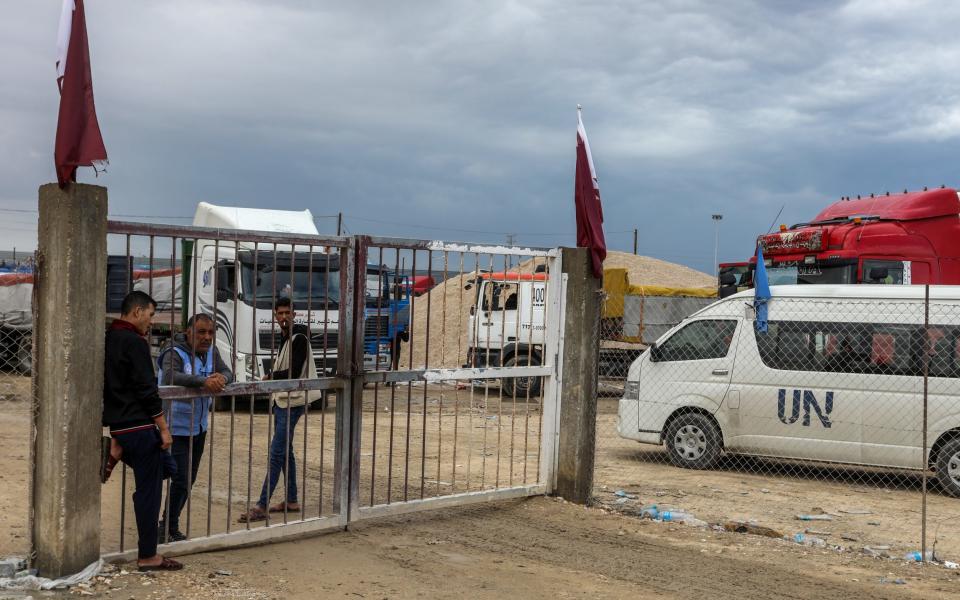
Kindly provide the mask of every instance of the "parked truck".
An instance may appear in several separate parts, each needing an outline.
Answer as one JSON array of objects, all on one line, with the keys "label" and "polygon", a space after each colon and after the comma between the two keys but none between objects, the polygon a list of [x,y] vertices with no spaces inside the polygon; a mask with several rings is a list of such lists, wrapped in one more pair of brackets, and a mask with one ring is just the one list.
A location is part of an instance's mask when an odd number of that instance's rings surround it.
[{"label": "parked truck", "polygon": [[[476,299],[470,313],[467,336],[468,340],[467,367],[499,366],[506,367],[537,366],[543,364],[545,332],[548,273],[491,272],[480,274],[467,284],[467,289],[476,287]],[[631,285],[626,269],[605,269],[604,274],[604,288],[605,298],[599,332],[600,340],[599,372],[601,376],[624,379],[630,365],[648,345],[684,318],[716,300],[716,291],[708,288],[676,288]],[[535,396],[540,393],[541,378],[503,378],[501,385],[505,394],[511,396]]]},{"label": "parked truck", "polygon": [[[216,322],[217,344],[224,357],[236,356],[237,382],[254,381],[271,371],[280,343],[280,332],[273,321],[272,308],[277,297],[286,296],[291,298],[296,315],[295,323],[309,326],[311,344],[318,374],[328,376],[335,372],[340,329],[340,257],[335,249],[284,244],[198,240],[195,245],[184,244],[184,316],[201,312],[213,315]],[[367,265],[364,321],[364,360],[366,370],[388,369],[390,337],[405,330],[410,311],[404,309],[409,303],[409,293],[391,294],[392,273],[381,265]],[[318,235],[310,210],[298,211],[227,207],[200,202],[194,218],[194,226]]]},{"label": "parked truck", "polygon": [[[929,189],[921,191],[842,199],[825,208],[809,222],[780,227],[780,231],[759,236],[756,242],[762,249],[770,285],[819,283],[830,284],[864,283],[869,284],[960,284],[960,199],[955,188]],[[756,257],[751,261],[751,272],[755,269]]]}]

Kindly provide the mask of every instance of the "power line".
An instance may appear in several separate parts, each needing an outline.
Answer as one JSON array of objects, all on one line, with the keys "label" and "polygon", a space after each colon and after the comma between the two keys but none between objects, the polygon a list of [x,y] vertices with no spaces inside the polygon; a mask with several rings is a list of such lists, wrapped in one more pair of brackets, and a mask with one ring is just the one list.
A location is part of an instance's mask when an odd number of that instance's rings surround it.
[{"label": "power line", "polygon": [[[193,220],[194,216],[158,215],[124,214],[110,214],[109,217],[122,218],[138,218],[161,219]],[[0,212],[26,213],[29,214],[38,214],[38,210],[34,209],[18,209],[0,208]],[[337,218],[336,214],[332,215],[312,215],[314,219],[328,219]]]},{"label": "power line", "polygon": [[[423,230],[444,231],[504,236],[509,234],[504,231],[476,230],[460,228],[429,226],[416,224],[354,216],[344,213],[343,216],[354,220],[382,224],[393,225]],[[193,220],[194,216],[156,215],[130,214],[110,214],[111,218],[162,219]],[[532,237],[563,237],[570,236],[575,232],[514,232],[509,235]],[[0,208],[0,212],[11,212],[16,213],[39,214],[36,209],[14,209]],[[633,234],[632,230],[605,231],[605,235]],[[338,219],[337,213],[332,215],[313,215],[313,219]]]},{"label": "power line", "polygon": [[[509,232],[502,231],[478,230],[458,228],[430,226],[376,219],[372,219],[367,217],[359,217],[345,213],[344,216],[354,220],[407,227],[411,228],[442,231],[447,231],[505,236]],[[510,232],[513,236],[569,236],[575,232]],[[632,233],[632,229],[627,231],[611,231],[605,233],[612,234]]]}]

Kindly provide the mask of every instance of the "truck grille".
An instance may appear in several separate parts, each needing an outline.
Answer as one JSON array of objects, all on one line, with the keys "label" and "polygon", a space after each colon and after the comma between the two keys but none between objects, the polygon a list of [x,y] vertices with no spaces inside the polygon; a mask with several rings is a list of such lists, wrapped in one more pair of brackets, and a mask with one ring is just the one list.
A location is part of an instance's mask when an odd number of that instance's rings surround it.
[{"label": "truck grille", "polygon": [[[335,352],[337,349],[338,337],[338,331],[327,331],[325,335],[323,331],[311,333],[311,346],[314,351],[320,351]],[[259,334],[259,342],[261,351],[267,352],[273,350],[274,353],[279,352],[281,341],[281,336],[280,332],[261,331]]]},{"label": "truck grille", "polygon": [[364,329],[364,338],[368,340],[375,339],[384,339],[388,336],[389,320],[389,315],[375,315],[366,318]]}]

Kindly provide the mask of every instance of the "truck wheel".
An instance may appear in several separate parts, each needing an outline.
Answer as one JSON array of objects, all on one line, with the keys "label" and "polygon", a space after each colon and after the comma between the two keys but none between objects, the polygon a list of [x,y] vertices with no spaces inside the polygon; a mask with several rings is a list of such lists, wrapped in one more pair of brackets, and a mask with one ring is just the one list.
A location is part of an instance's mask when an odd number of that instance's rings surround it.
[{"label": "truck wheel", "polygon": [[22,375],[28,376],[32,374],[32,336],[28,333],[20,337],[15,356],[15,363],[17,371]]},{"label": "truck wheel", "polygon": [[699,413],[685,413],[672,420],[667,429],[665,439],[670,460],[674,465],[685,468],[698,469],[709,469],[715,464],[720,454],[722,437],[717,427],[709,417]]},{"label": "truck wheel", "polygon": [[955,497],[960,497],[960,438],[954,438],[943,445],[939,450],[936,456],[936,476],[944,492],[949,495]]},{"label": "truck wheel", "polygon": [[[542,377],[518,377],[514,378],[502,378],[501,385],[505,395],[517,398],[525,398],[529,395],[530,398],[538,397],[540,393],[542,382]],[[540,360],[538,355],[534,354],[530,357],[523,355],[515,355],[506,361],[503,367],[513,367],[540,366]]]}]

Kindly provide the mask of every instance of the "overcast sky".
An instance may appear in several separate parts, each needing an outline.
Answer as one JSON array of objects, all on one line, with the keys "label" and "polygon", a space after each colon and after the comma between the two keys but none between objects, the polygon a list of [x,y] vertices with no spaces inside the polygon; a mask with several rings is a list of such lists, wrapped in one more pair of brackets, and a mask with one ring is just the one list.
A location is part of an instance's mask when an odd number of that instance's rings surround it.
[{"label": "overcast sky", "polygon": [[[639,252],[712,272],[714,233],[711,213],[722,213],[719,260],[745,260],[784,204],[779,223],[803,222],[839,196],[956,184],[960,141],[960,4],[917,0],[791,1],[525,1],[364,2],[166,0],[162,2],[86,0],[97,110],[110,161],[108,172],[95,179],[92,169],[81,169],[79,180],[108,186],[111,215],[164,215],[170,223],[187,224],[199,200],[227,205],[309,209],[318,217],[343,212],[348,232],[501,243],[511,233],[519,243],[545,246],[574,244],[573,186],[577,103],[581,103],[600,183],[609,248],[631,250],[633,228],[639,228]],[[36,202],[37,186],[55,180],[53,149],[58,100],[54,64],[60,0],[7,1],[0,32],[0,249],[34,247],[36,214]],[[320,232],[333,233],[336,219],[319,218]]]}]

